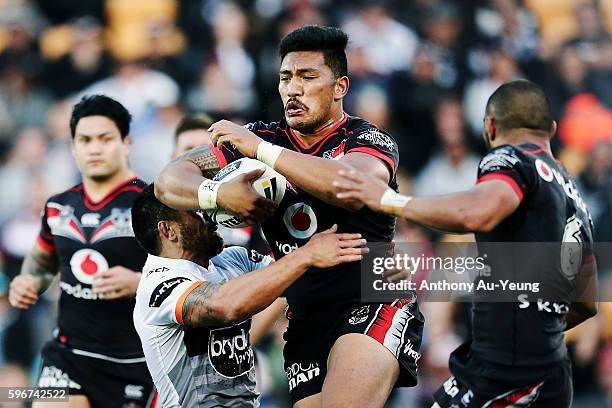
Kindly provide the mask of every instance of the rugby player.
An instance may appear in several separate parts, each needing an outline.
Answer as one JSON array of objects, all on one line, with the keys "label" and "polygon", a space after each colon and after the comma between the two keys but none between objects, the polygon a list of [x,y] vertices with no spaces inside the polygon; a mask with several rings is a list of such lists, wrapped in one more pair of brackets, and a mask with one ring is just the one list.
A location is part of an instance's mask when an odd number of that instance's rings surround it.
[{"label": "rugby player", "polygon": [[146,254],[138,245],[132,231],[130,209],[134,200],[146,184],[134,176],[128,165],[130,114],[119,102],[102,95],[85,96],[74,106],[70,122],[73,154],[82,176],[82,183],[50,198],[46,203],[42,217],[40,234],[33,248],[24,261],[21,272],[11,283],[9,298],[14,307],[25,309],[34,304],[59,273],[61,291],[58,314],[58,324],[52,340],[47,343],[42,351],[42,369],[37,382],[39,387],[64,387],[69,389],[71,407],[148,406],[152,393],[152,381],[147,369],[141,345],[131,317],[135,302],[134,298],[140,277]]},{"label": "rugby player", "polygon": [[[173,157],[174,158],[196,147],[211,143],[209,128],[215,121],[204,113],[185,116],[178,125],[175,131],[175,146]],[[250,341],[253,346],[257,345],[262,338],[267,334],[280,318],[284,317],[284,312],[286,308],[286,302],[283,298],[279,298],[268,308],[254,316],[252,320],[250,332]],[[248,227],[237,229],[232,229],[217,224],[217,231],[223,239],[225,245],[232,245],[247,246],[250,242],[253,231],[253,227]]]},{"label": "rugby player", "polygon": [[207,217],[195,212],[173,210],[156,200],[151,184],[136,200],[132,209],[132,218],[136,239],[149,254],[137,292],[134,322],[141,339],[147,362],[164,407],[259,407],[255,385],[254,355],[249,340],[251,316],[269,306],[293,282],[311,267],[328,268],[344,262],[357,262],[366,250],[360,234],[335,234],[336,226],[316,235],[303,247],[274,263],[271,258],[238,246],[223,248],[223,240],[216,232],[216,224]]},{"label": "rugby player", "polygon": [[[375,213],[354,201],[336,198],[332,182],[339,169],[356,169],[371,174],[390,188],[397,190],[398,147],[393,137],[362,119],[347,115],[342,108],[349,86],[345,49],[349,38],[345,33],[334,27],[306,26],[287,34],[280,43],[279,89],[285,116],[277,122],[248,124],[244,127],[228,121],[217,122],[211,127],[213,146],[201,146],[176,159],[163,170],[155,184],[157,197],[168,206],[178,209],[208,208],[217,206],[238,214],[251,224],[265,219],[262,228],[277,260],[307,243],[314,234],[338,223],[338,231],[359,233],[368,241],[390,242],[394,234],[395,217]],[[284,292],[289,306],[289,324],[285,335],[284,362],[294,407],[382,407],[395,386],[412,386],[416,384],[416,369],[423,325],[423,318],[413,297],[388,304],[365,304],[360,301],[360,263],[338,265],[333,272],[312,267]],[[260,159],[285,176],[296,188],[296,193],[288,191],[278,210],[265,200],[259,202],[249,185],[238,189],[209,180],[219,169],[244,156]]]},{"label": "rugby player", "polygon": [[472,332],[469,340],[452,353],[448,364],[453,375],[435,394],[436,407],[569,407],[572,399],[571,367],[563,340],[563,332],[597,313],[597,306],[591,297],[581,301],[572,298],[572,292],[580,285],[596,287],[596,262],[592,255],[593,228],[590,215],[572,179],[562,165],[552,157],[549,140],[555,134],[556,124],[552,119],[549,103],[542,89],[529,81],[520,80],[503,84],[491,95],[486,107],[483,136],[491,151],[480,161],[477,184],[468,191],[436,197],[404,197],[369,175],[343,171],[335,183],[340,190],[337,196],[344,199],[355,199],[376,211],[393,215],[433,228],[453,232],[475,232],[477,242],[575,242],[582,246],[582,261],[573,276],[565,276],[558,254],[554,259],[546,259],[546,278],[560,283],[566,303],[546,307],[522,302],[474,302],[472,313]]}]

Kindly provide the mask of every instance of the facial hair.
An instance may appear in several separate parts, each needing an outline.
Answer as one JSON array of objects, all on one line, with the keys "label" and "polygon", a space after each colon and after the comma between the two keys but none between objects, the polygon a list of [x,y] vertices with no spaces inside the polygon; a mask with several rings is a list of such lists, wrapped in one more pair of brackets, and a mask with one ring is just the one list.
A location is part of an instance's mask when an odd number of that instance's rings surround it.
[{"label": "facial hair", "polygon": [[217,232],[215,228],[200,221],[192,222],[180,224],[181,242],[183,250],[192,255],[194,261],[199,264],[206,267],[211,258],[221,253],[223,246],[223,240]]}]

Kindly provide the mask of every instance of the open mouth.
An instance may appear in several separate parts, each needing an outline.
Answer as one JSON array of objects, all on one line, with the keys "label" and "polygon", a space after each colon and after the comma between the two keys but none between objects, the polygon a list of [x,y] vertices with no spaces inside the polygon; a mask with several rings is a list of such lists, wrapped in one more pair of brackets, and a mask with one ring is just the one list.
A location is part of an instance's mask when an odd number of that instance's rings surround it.
[{"label": "open mouth", "polygon": [[296,101],[291,101],[287,103],[286,108],[286,112],[288,116],[296,116],[300,115],[306,111],[306,107],[302,104]]}]

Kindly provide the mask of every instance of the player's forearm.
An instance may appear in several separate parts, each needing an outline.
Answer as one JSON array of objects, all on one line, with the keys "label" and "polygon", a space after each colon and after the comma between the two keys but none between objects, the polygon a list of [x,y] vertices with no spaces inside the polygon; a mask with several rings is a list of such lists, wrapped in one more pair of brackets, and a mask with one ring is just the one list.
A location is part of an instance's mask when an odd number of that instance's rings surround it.
[{"label": "player's forearm", "polygon": [[260,270],[236,278],[222,284],[212,284],[205,282],[194,290],[187,296],[183,308],[183,316],[184,324],[188,327],[219,325],[246,319],[263,310],[271,304],[296,280],[311,266],[311,258],[308,253],[298,249],[280,260]]},{"label": "player's forearm", "polygon": [[348,200],[337,199],[336,192],[333,183],[335,176],[339,170],[351,170],[352,168],[347,164],[337,160],[330,160],[304,154],[285,149],[278,158],[274,166],[275,170],[282,174],[289,180],[310,194],[332,205],[353,210],[361,208]]},{"label": "player's forearm", "polygon": [[311,258],[306,249],[299,249],[264,268],[231,280],[224,285],[219,292],[224,304],[230,306],[228,313],[230,320],[237,321],[250,317],[263,310],[275,301],[296,280],[308,270],[312,263]]},{"label": "player's forearm", "polygon": [[392,211],[394,215],[428,227],[455,233],[476,232],[486,230],[488,228],[485,216],[473,207],[476,205],[474,201],[467,193],[457,193],[451,195],[435,197],[424,197],[414,198],[404,206],[401,210]]},{"label": "player's forearm", "polygon": [[25,258],[22,264],[20,273],[23,275],[30,275],[35,277],[39,282],[39,294],[45,292],[51,284],[55,278],[58,270],[51,265],[41,264],[40,260],[37,260],[34,255],[30,253]]},{"label": "player's forearm", "polygon": [[179,210],[191,210],[199,208],[198,193],[198,189],[201,183],[207,178],[211,179],[221,168],[218,158],[211,145],[203,145],[188,151],[171,162],[165,167],[155,181],[155,195],[161,202],[170,207]]},{"label": "player's forearm", "polygon": [[198,195],[198,188],[204,179],[198,167],[192,162],[188,160],[171,162],[164,168],[155,181],[155,195],[162,203],[176,210],[191,210],[199,208]]}]

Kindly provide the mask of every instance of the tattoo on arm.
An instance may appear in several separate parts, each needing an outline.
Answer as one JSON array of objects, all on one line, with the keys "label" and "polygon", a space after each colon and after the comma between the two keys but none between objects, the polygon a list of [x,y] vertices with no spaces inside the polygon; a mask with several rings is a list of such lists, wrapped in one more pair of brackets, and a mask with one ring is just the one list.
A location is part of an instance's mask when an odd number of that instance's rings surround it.
[{"label": "tattoo on arm", "polygon": [[40,288],[39,293],[43,293],[48,288],[55,278],[57,274],[59,265],[59,261],[55,252],[48,252],[35,245],[33,249],[26,257],[23,262],[21,269],[21,274],[27,274],[32,275],[40,279]]},{"label": "tattoo on arm", "polygon": [[207,178],[213,178],[217,174],[220,169],[220,164],[217,157],[209,145],[202,145],[191,150],[178,157],[176,160],[188,160],[196,164],[202,173],[203,176]]},{"label": "tattoo on arm", "polygon": [[208,326],[222,324],[226,322],[223,316],[218,316],[215,312],[211,300],[213,300],[219,289],[223,284],[204,282],[189,293],[183,304],[182,314],[184,326],[189,327]]}]

